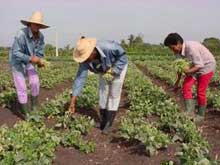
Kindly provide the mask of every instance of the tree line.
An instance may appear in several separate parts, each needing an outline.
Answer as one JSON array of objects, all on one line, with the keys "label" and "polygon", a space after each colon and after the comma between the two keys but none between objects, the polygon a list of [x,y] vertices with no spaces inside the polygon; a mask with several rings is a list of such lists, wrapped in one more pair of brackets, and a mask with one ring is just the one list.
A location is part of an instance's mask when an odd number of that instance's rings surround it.
[{"label": "tree line", "polygon": [[[126,39],[122,39],[120,43],[125,50],[129,52],[136,52],[143,51],[158,52],[167,51],[168,54],[169,50],[167,48],[166,49],[162,43],[160,44],[154,44],[146,43],[144,42],[144,38],[142,34],[137,35],[131,34]],[[220,39],[212,37],[204,39],[202,43],[215,55],[220,55]],[[73,47],[72,47],[69,45],[66,46],[58,49],[59,52],[59,56],[72,56]],[[45,47],[45,55],[48,56],[55,56],[56,48],[51,44],[46,44]],[[10,47],[0,47],[0,56],[7,56],[9,51]]]}]

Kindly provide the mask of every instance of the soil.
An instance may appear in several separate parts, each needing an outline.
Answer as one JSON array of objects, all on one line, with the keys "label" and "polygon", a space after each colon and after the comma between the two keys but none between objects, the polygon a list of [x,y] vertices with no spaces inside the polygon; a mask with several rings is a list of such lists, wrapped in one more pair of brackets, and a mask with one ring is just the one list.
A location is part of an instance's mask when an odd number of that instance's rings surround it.
[{"label": "soil", "polygon": [[[11,127],[17,122],[22,119],[22,117],[19,111],[19,105],[17,101],[15,100],[11,102],[11,107],[4,108],[0,106],[0,126],[4,124],[10,127]],[[41,88],[40,90],[39,101],[39,105],[43,104],[46,101],[54,98],[57,94],[61,93],[66,89],[71,89],[72,82],[71,80],[67,80],[57,85],[51,89],[47,89]]]}]

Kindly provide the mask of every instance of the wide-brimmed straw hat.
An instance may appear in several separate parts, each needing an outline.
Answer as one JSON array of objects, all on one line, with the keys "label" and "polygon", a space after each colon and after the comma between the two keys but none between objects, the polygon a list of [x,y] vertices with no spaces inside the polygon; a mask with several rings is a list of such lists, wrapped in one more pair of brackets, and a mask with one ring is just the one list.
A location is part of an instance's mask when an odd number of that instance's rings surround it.
[{"label": "wide-brimmed straw hat", "polygon": [[87,60],[93,51],[96,46],[96,39],[94,38],[81,38],[77,43],[74,49],[73,54],[73,58],[76,62],[81,63]]},{"label": "wide-brimmed straw hat", "polygon": [[29,23],[33,23],[41,25],[41,28],[44,29],[50,27],[44,23],[43,18],[43,14],[41,12],[37,11],[35,12],[33,12],[32,16],[28,19],[30,20],[21,20],[21,22],[22,24],[27,26],[31,24]]}]

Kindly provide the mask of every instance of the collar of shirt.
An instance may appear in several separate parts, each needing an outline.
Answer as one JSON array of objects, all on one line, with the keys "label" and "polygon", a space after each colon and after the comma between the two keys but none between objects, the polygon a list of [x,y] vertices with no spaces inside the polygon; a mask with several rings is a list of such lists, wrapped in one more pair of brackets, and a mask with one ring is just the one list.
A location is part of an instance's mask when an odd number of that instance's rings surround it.
[{"label": "collar of shirt", "polygon": [[101,58],[105,58],[106,56],[102,50],[97,46],[96,47],[96,48],[101,56]]},{"label": "collar of shirt", "polygon": [[186,46],[185,41],[182,45],[182,50],[181,55],[184,56],[185,56],[185,52]]},{"label": "collar of shirt", "polygon": [[29,26],[28,29],[28,34],[30,38],[33,38],[33,34]]},{"label": "collar of shirt", "polygon": [[98,51],[101,57],[101,64],[103,69],[105,70],[106,68],[105,64],[105,60],[103,60],[107,57],[106,56],[102,50],[99,46],[96,46],[96,48]]},{"label": "collar of shirt", "polygon": [[[28,27],[28,35],[32,40],[33,38],[33,34],[30,27]],[[38,32],[38,35],[37,40],[40,39],[40,32]]]}]

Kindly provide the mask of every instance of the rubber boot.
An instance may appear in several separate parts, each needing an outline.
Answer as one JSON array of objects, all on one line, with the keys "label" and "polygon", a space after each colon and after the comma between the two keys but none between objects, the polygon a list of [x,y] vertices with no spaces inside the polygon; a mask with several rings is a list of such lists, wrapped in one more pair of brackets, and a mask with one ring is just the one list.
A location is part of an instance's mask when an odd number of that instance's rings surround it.
[{"label": "rubber boot", "polygon": [[105,109],[100,109],[100,122],[96,123],[95,127],[101,129],[102,130],[103,129],[106,122],[106,120],[107,110]]},{"label": "rubber boot", "polygon": [[184,102],[185,103],[186,115],[190,117],[190,118],[194,118],[194,114],[195,106],[194,99],[185,99]]},{"label": "rubber boot", "polygon": [[106,121],[106,122],[102,131],[102,133],[106,135],[110,133],[112,130],[112,125],[116,115],[117,111],[105,111],[107,112]]},{"label": "rubber boot", "polygon": [[105,109],[100,109],[100,129],[103,130],[105,126],[106,122],[107,114],[107,110]]},{"label": "rubber boot", "polygon": [[199,106],[198,109],[198,113],[195,120],[196,122],[200,122],[204,120],[205,116],[205,114],[206,106]]},{"label": "rubber boot", "polygon": [[20,117],[25,120],[28,112],[28,104],[27,103],[25,104],[20,104],[20,109],[21,113],[19,113]]},{"label": "rubber boot", "polygon": [[38,102],[38,96],[31,96],[31,111],[36,111],[37,110]]}]

